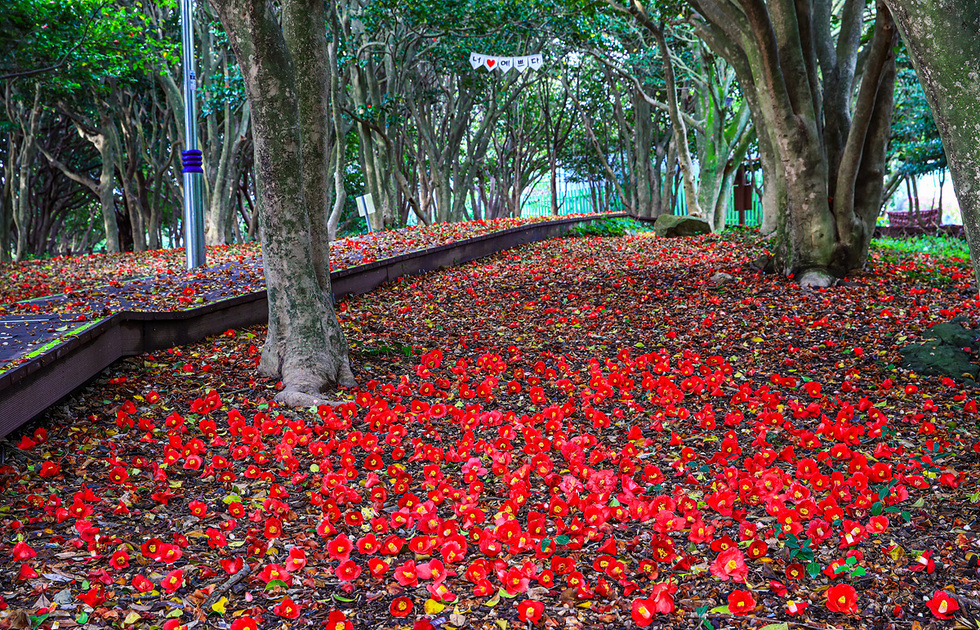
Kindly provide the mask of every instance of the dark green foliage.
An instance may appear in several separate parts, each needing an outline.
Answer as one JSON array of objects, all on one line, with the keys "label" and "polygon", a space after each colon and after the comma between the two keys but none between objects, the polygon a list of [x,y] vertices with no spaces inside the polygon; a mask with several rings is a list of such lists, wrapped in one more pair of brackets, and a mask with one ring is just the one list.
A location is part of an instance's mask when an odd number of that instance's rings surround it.
[{"label": "dark green foliage", "polygon": [[629,218],[606,218],[600,219],[584,224],[577,225],[572,229],[572,233],[576,236],[621,236],[639,232],[652,231],[652,225]]},{"label": "dark green foliage", "polygon": [[897,61],[898,71],[896,83],[895,106],[892,119],[892,134],[887,153],[887,159],[901,174],[916,176],[936,172],[946,168],[947,162],[941,139],[924,92],[905,49],[904,44],[900,44]]}]

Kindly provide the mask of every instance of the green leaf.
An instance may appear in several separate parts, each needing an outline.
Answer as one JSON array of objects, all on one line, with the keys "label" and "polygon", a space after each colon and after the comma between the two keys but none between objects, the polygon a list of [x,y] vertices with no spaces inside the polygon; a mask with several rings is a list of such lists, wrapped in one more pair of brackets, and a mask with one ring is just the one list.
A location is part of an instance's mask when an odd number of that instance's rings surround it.
[{"label": "green leaf", "polygon": [[726,614],[730,614],[730,610],[728,604],[719,607],[711,608],[709,612],[713,613]]},{"label": "green leaf", "polygon": [[274,588],[279,587],[286,588],[288,585],[284,581],[280,580],[270,580],[266,585],[264,590],[269,591]]},{"label": "green leaf", "polygon": [[570,542],[571,538],[567,535],[558,535],[555,540],[558,545],[566,545]]},{"label": "green leaf", "polygon": [[332,598],[336,601],[341,602],[348,603],[356,601],[355,599],[346,598],[334,593],[333,595],[332,593]]},{"label": "green leaf", "polygon": [[860,577],[866,575],[866,569],[863,567],[857,567],[851,572],[851,576],[854,577]]},{"label": "green leaf", "polygon": [[819,564],[815,562],[808,563],[806,568],[808,573],[810,577],[814,578],[821,573],[821,569]]},{"label": "green leaf", "polygon": [[853,566],[857,564],[857,558],[854,556],[849,556],[845,561],[846,565],[849,566]]},{"label": "green leaf", "polygon": [[760,630],[789,630],[789,625],[786,623],[777,623],[775,624],[769,624],[759,629]]},{"label": "green leaf", "polygon": [[883,506],[881,502],[875,502],[871,509],[871,515],[876,516],[881,515],[883,510]]},{"label": "green leaf", "polygon": [[501,588],[497,592],[497,597],[502,597],[507,599],[511,599],[515,598],[518,594],[512,594],[508,593],[505,589]]}]

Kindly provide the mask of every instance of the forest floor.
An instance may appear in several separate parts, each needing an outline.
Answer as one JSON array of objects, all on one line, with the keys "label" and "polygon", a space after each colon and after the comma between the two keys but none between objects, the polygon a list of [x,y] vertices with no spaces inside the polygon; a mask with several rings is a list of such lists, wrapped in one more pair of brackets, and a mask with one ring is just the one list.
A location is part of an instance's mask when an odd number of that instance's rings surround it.
[{"label": "forest floor", "polygon": [[465,266],[404,280],[343,301],[339,308],[360,387],[339,394],[347,403],[317,410],[280,409],[271,400],[280,385],[255,374],[264,329],[231,331],[202,343],[122,361],[44,418],[8,439],[0,472],[0,627],[235,628],[522,628],[976,628],[980,619],[978,552],[980,452],[976,387],[970,380],[917,374],[901,366],[899,350],[933,325],[961,314],[975,328],[979,314],[966,261],[875,250],[867,272],[840,287],[815,292],[748,266],[766,246],[752,231],[733,231],[721,236],[667,240],[647,235],[564,238],[528,245]]}]

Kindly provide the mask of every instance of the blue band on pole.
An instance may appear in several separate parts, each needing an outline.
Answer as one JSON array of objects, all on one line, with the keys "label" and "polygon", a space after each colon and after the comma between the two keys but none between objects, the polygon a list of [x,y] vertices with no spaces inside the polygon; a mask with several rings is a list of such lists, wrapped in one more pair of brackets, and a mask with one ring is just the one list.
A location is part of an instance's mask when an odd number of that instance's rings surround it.
[{"label": "blue band on pole", "polygon": [[203,163],[203,155],[201,151],[197,150],[187,150],[182,152],[182,173],[203,173],[202,165]]}]

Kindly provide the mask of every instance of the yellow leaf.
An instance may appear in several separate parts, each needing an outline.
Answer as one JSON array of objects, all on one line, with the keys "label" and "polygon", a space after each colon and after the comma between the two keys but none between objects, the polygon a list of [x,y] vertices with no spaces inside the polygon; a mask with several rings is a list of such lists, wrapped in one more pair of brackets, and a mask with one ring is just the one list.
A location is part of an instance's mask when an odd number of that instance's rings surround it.
[{"label": "yellow leaf", "polygon": [[496,623],[500,628],[502,630],[507,630],[508,626],[508,622],[506,620],[500,619],[495,619]]},{"label": "yellow leaf", "polygon": [[141,619],[141,615],[137,612],[131,611],[126,616],[123,621],[123,625],[127,626],[132,625],[139,621]]},{"label": "yellow leaf", "polygon": [[211,606],[212,610],[220,614],[225,614],[227,604],[229,600],[225,597],[221,597],[220,599]]},{"label": "yellow leaf", "polygon": [[429,597],[424,604],[424,609],[427,615],[434,615],[440,612],[445,609],[445,605]]}]

